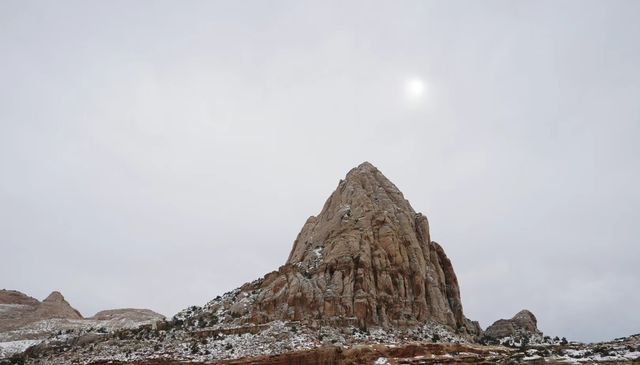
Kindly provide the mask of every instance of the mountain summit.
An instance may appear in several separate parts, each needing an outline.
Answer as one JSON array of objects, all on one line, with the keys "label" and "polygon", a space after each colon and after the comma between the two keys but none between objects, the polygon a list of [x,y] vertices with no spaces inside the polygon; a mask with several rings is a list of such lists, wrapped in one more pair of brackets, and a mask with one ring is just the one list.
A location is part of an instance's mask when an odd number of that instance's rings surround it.
[{"label": "mountain summit", "polygon": [[319,324],[391,327],[413,325],[428,321],[436,322],[468,333],[479,334],[479,326],[464,318],[457,279],[451,263],[441,246],[431,240],[427,218],[414,210],[398,189],[372,164],[365,162],[348,172],[328,199],[319,215],[308,219],[296,239],[286,264],[259,281],[243,286],[241,300],[230,307],[233,318],[241,318],[254,323],[264,323],[276,320],[304,321]]},{"label": "mountain summit", "polygon": [[83,319],[82,315],[66,301],[63,295],[59,291],[54,291],[45,298],[35,312],[37,317],[43,319],[57,318],[76,319]]}]

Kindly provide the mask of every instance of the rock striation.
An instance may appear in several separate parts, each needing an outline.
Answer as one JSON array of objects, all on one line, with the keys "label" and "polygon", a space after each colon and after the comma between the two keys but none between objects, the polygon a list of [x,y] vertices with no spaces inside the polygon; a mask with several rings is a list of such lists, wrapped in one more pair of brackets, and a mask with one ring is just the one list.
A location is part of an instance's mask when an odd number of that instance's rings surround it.
[{"label": "rock striation", "polygon": [[372,326],[386,327],[408,326],[431,321],[471,334],[479,334],[479,325],[464,318],[457,279],[451,262],[440,245],[431,240],[427,218],[414,210],[397,187],[370,163],[366,162],[350,171],[327,200],[319,214],[308,219],[296,239],[285,265],[251,285],[245,285],[231,311],[234,317],[243,317],[254,323],[264,323],[276,320],[302,321],[319,324],[356,325],[362,328]]},{"label": "rock striation", "polygon": [[507,337],[516,337],[524,335],[539,335],[543,334],[537,329],[537,320],[534,314],[528,310],[524,309],[519,312],[511,319],[501,319],[495,322],[485,330],[484,334],[488,337],[496,339]]}]

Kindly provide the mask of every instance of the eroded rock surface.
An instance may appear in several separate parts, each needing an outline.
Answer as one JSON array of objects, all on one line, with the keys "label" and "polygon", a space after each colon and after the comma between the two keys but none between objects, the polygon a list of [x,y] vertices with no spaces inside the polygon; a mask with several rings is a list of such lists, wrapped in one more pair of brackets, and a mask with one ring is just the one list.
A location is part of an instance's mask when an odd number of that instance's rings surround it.
[{"label": "eroded rock surface", "polygon": [[37,308],[34,314],[35,316],[34,320],[39,320],[56,318],[71,319],[81,319],[84,317],[67,302],[62,294],[58,291],[54,291],[46,298],[40,304]]},{"label": "eroded rock surface", "polygon": [[495,322],[485,330],[485,334],[486,336],[497,339],[507,337],[513,337],[523,335],[538,335],[542,334],[537,327],[537,320],[534,314],[528,310],[524,309],[516,314],[512,319],[501,319]]},{"label": "eroded rock surface", "polygon": [[479,334],[479,325],[464,318],[457,279],[452,265],[441,246],[430,239],[428,218],[414,210],[395,185],[370,163],[365,162],[348,173],[328,199],[319,215],[310,217],[296,239],[286,264],[257,283],[242,288],[244,295],[230,308],[234,317],[248,317],[251,322],[264,323],[276,320],[290,320],[342,325],[353,324],[361,327],[376,326],[385,327],[411,325],[427,321],[434,321],[468,333]]}]

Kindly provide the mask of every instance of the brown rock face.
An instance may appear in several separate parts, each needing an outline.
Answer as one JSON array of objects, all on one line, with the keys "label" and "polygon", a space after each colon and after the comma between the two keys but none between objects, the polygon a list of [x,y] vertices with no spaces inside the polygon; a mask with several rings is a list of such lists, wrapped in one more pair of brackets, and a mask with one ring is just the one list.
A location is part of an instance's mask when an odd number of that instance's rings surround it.
[{"label": "brown rock face", "polygon": [[16,305],[37,306],[40,302],[36,299],[29,296],[19,291],[2,289],[0,292],[0,305],[4,304],[5,305]]},{"label": "brown rock face", "polygon": [[501,338],[510,336],[514,336],[522,334],[541,334],[537,327],[537,320],[533,313],[525,309],[519,312],[511,319],[501,319],[495,322],[486,329],[485,333],[488,337],[497,338]]},{"label": "brown rock face", "polygon": [[0,333],[6,331],[12,330],[22,325],[27,322],[25,319],[33,315],[40,303],[37,299],[30,297],[18,291],[1,289],[0,292]]},{"label": "brown rock face", "polygon": [[307,220],[295,242],[286,264],[277,271],[269,274],[259,284],[257,298],[251,306],[239,303],[233,310],[240,316],[248,311],[253,321],[262,322],[280,319],[342,324],[351,323],[362,327],[410,325],[430,320],[473,333],[479,332],[479,326],[464,318],[457,279],[451,263],[441,246],[431,240],[427,218],[423,215],[415,212],[403,195],[379,170],[366,162],[349,172],[326,202],[320,214]]},{"label": "brown rock face", "polygon": [[53,318],[76,319],[83,319],[82,315],[66,301],[60,292],[54,291],[41,303],[35,311],[35,315],[37,319],[49,319]]}]

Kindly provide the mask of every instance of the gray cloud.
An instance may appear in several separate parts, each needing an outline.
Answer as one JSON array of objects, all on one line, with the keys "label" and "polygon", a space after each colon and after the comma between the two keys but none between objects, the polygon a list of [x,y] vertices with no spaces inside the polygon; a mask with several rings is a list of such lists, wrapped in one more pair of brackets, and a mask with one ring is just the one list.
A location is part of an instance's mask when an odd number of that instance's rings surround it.
[{"label": "gray cloud", "polygon": [[[57,288],[86,316],[108,307],[149,307],[170,316],[187,305],[200,304],[282,265],[297,233],[308,216],[319,212],[325,199],[350,168],[367,159],[379,167],[431,221],[432,237],[444,246],[458,272],[466,314],[484,326],[526,307],[537,313],[542,331],[580,340],[598,340],[639,332],[640,293],[638,209],[640,113],[640,42],[639,3],[635,1],[345,2],[50,2],[5,1],[0,4],[0,214],[0,285],[42,298]],[[423,79],[428,90],[422,102],[410,104],[404,94],[405,81],[413,76]]]}]

